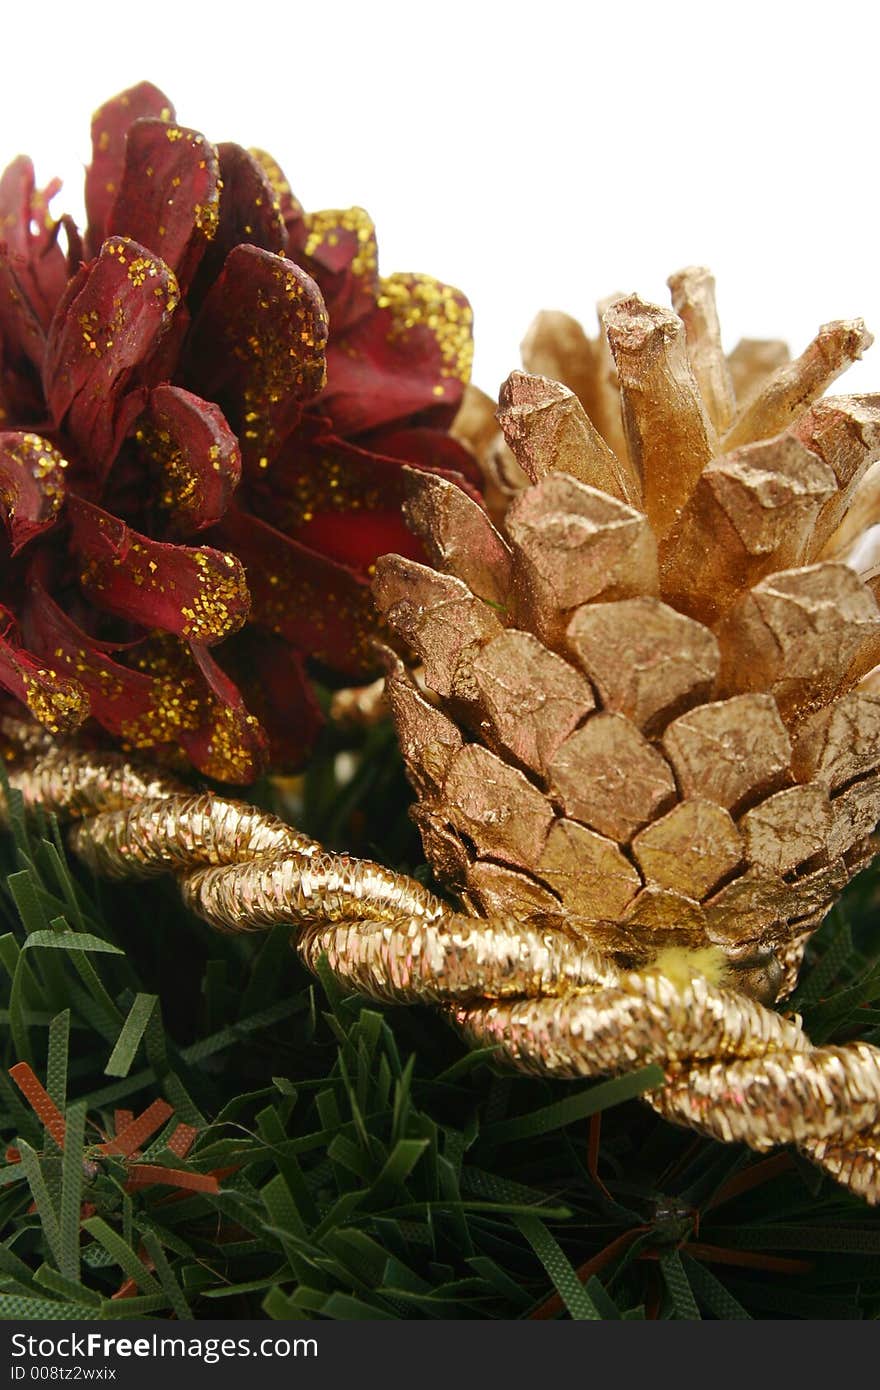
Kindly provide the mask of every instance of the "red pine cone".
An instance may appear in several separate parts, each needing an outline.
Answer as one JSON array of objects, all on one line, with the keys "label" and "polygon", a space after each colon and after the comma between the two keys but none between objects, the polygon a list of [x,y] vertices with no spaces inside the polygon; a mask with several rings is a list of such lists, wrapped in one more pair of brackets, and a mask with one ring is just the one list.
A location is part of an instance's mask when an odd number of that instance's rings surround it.
[{"label": "red pine cone", "polygon": [[20,156],[0,178],[0,507],[9,544],[0,543],[0,686],[55,733],[73,729],[89,718],[126,747],[185,754],[201,772],[225,780],[248,782],[267,764],[288,768],[300,762],[321,721],[304,665],[308,657],[336,677],[355,682],[369,675],[374,618],[368,585],[372,561],[387,551],[414,553],[400,514],[404,462],[464,482],[478,479],[469,455],[447,435],[470,371],[472,314],[462,294],[421,274],[378,277],[374,227],[361,208],[306,214],[271,158],[178,126],[168,98],[144,82],[106,103],[93,117],[93,161],[85,176],[88,228],[83,242],[70,218],[53,219],[47,208],[60,185],[37,191],[31,161]]}]

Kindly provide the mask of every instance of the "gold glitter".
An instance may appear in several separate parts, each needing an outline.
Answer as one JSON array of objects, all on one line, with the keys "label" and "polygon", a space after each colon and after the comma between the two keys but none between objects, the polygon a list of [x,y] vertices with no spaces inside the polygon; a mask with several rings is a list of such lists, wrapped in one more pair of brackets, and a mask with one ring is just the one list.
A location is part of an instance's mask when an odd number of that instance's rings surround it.
[{"label": "gold glitter", "polygon": [[[161,281],[153,289],[154,296],[161,302],[164,313],[170,315],[176,310],[180,299],[180,292],[176,277],[170,267],[159,258],[147,255],[135,254],[135,244],[123,238],[109,238],[103,243],[101,254],[116,258],[121,266],[127,266],[127,276],[133,285],[140,287],[153,278]],[[95,311],[91,311],[86,322],[86,315],[79,321],[84,324],[84,340],[90,342],[89,333],[98,328],[98,317]],[[123,326],[124,316],[123,307],[117,304],[111,325],[102,325],[106,331],[117,331]],[[112,346],[112,339],[105,346]]]},{"label": "gold glitter", "polygon": [[156,277],[157,271],[155,264],[140,256],[130,263],[128,269],[128,277],[132,284],[139,286],[144,284],[148,276]]},{"label": "gold glitter", "polygon": [[[190,465],[181,447],[175,444],[169,431],[145,424],[136,430],[136,439],[147,451],[160,470],[161,486],[159,497],[161,505],[171,511],[188,516],[197,516],[203,504],[203,492],[198,475]],[[219,464],[214,465],[219,471]]]},{"label": "gold glitter", "polygon": [[[238,630],[246,620],[249,598],[243,567],[233,557],[203,548],[194,547],[185,552],[194,568],[195,590],[187,603],[180,605],[179,611],[184,620],[183,635],[198,643],[211,644]],[[153,592],[164,596],[167,588],[176,589],[177,583],[166,578],[143,540],[129,539],[124,558],[114,555],[98,560],[92,557],[81,572],[80,581],[84,588],[99,593],[106,593],[115,574],[122,573],[126,580],[147,593]],[[102,518],[98,526],[106,529]]]},{"label": "gold glitter", "polygon": [[213,707],[213,719],[209,742],[207,748],[208,756],[203,762],[204,775],[220,780],[243,782],[251,780],[253,760],[247,748],[247,734],[257,734],[260,729],[259,721],[252,715],[241,713],[215,700]]},{"label": "gold glitter", "polygon": [[321,389],[326,381],[325,349],[329,325],[323,302],[316,294],[311,281],[290,262],[280,256],[271,271],[277,289],[290,307],[286,312],[271,302],[265,292],[258,295],[253,331],[243,340],[235,333],[232,338],[232,351],[247,367],[247,380],[244,397],[246,427],[242,432],[244,439],[266,451],[276,442],[276,430],[273,421],[277,408],[286,406],[295,391],[310,395]]},{"label": "gold glitter", "polygon": [[217,190],[208,202],[196,204],[193,209],[194,224],[207,240],[212,240],[216,234],[219,224],[220,201],[219,196],[219,190]]},{"label": "gold glitter", "polygon": [[259,722],[245,711],[233,711],[221,703],[208,688],[186,645],[167,634],[155,633],[147,644],[139,649],[134,668],[150,677],[151,687],[148,709],[142,714],[123,722],[120,731],[123,747],[136,750],[158,749],[176,751],[184,736],[200,730],[205,736],[204,771],[219,780],[250,781],[254,774],[253,748],[261,741]]},{"label": "gold glitter", "polygon": [[[380,483],[365,487],[363,470],[349,461],[344,454],[322,456],[315,467],[312,463],[299,470],[295,455],[285,467],[283,494],[273,499],[272,523],[284,531],[291,532],[317,514],[326,511],[348,513],[362,509],[367,512],[383,510],[389,505]],[[268,460],[260,459],[260,466],[268,466]]]},{"label": "gold glitter", "polygon": [[66,733],[76,728],[89,716],[89,701],[87,693],[77,681],[59,677],[56,671],[50,668],[40,668],[32,674],[21,671],[25,702],[36,719],[52,734]]},{"label": "gold glitter", "polygon": [[209,644],[239,629],[246,619],[249,599],[243,568],[229,556],[223,556],[220,563],[227,571],[219,570],[215,556],[203,550],[194,550],[193,559],[199,572],[198,579],[199,588],[190,604],[181,606],[181,612],[186,621],[183,631],[186,637],[195,642]]},{"label": "gold glitter", "polygon": [[391,327],[388,340],[393,342],[415,328],[427,328],[435,338],[441,355],[441,376],[457,379],[465,383],[469,382],[473,358],[472,310],[458,291],[426,275],[399,273],[380,279],[377,303],[380,309],[390,309]]},{"label": "gold glitter", "polygon": [[[39,521],[47,521],[58,514],[65,497],[64,471],[68,466],[68,462],[56,448],[39,435],[28,432],[18,435],[8,434],[3,442],[3,452],[23,469],[39,487],[41,499]],[[0,483],[0,502],[4,507],[10,520],[14,517],[19,500],[19,490],[13,480],[13,476],[7,476],[5,483]]]},{"label": "gold glitter", "polygon": [[358,249],[350,263],[349,269],[356,277],[374,277],[377,271],[378,255],[374,224],[366,211],[358,206],[344,210],[326,210],[304,214],[304,223],[307,235],[303,253],[312,259],[324,245],[335,246],[339,244],[339,230],[353,234],[356,238]]},{"label": "gold glitter", "polygon": [[247,151],[260,167],[265,176],[274,196],[274,204],[280,211],[283,207],[288,216],[299,218],[303,216],[303,208],[292,192],[290,185],[279,165],[269,153],[257,148],[252,148]]}]

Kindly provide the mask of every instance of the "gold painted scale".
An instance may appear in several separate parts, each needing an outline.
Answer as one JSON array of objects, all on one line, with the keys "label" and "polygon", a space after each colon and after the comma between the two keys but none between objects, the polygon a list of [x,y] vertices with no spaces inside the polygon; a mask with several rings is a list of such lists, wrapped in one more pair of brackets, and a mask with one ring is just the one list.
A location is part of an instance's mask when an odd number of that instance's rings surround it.
[{"label": "gold painted scale", "polygon": [[520,1067],[567,1078],[607,1075],[658,1062],[666,1081],[645,1099],[666,1118],[761,1151],[788,1142],[871,1203],[880,1200],[880,1051],[862,1042],[815,1048],[786,1007],[806,941],[848,880],[870,860],[880,808],[880,624],[869,527],[880,518],[880,397],[821,395],[871,340],[860,320],[827,324],[800,358],[789,362],[776,344],[746,342],[724,357],[708,272],[691,269],[671,278],[674,311],[629,297],[609,302],[597,341],[564,315],[541,315],[524,347],[527,369],[505,382],[498,415],[473,392],[457,425],[483,461],[494,520],[445,480],[413,471],[408,516],[433,564],[386,556],[378,565],[374,593],[387,626],[419,661],[418,678],[388,651],[385,692],[417,799],[413,809],[434,874],[458,907],[379,865],[328,853],[285,823],[234,799],[191,791],[124,756],[55,745],[32,726],[5,724],[17,750],[10,777],[29,803],[74,819],[71,846],[96,872],[123,878],[173,872],[189,907],[221,931],[254,931],[289,922],[295,947],[311,967],[322,954],[343,984],[381,1000],[439,1006],[471,1039]]}]

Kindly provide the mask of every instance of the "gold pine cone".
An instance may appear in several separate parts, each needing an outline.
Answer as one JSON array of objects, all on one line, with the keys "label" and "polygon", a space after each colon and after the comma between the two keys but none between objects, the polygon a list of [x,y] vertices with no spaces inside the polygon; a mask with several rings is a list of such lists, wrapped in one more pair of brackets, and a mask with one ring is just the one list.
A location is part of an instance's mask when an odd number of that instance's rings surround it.
[{"label": "gold pine cone", "polygon": [[869,529],[880,509],[880,396],[822,394],[872,340],[861,320],[830,322],[796,360],[779,344],[745,340],[728,358],[721,348],[712,277],[691,267],[670,278],[673,310],[628,297],[606,303],[598,342],[563,314],[540,315],[523,346],[528,372],[513,372],[503,385],[497,414],[506,446],[499,450],[480,400],[472,393],[459,426],[489,468],[496,525],[469,497],[438,477],[412,472],[406,511],[435,568],[390,555],[378,563],[374,589],[384,619],[423,667],[418,680],[390,653],[387,693],[417,801],[413,812],[437,878],[475,914],[512,913],[535,924],[561,918],[623,966],[640,966],[671,950],[714,948],[733,985],[770,1002],[792,987],[805,941],[850,878],[868,862],[880,809],[880,613]]}]

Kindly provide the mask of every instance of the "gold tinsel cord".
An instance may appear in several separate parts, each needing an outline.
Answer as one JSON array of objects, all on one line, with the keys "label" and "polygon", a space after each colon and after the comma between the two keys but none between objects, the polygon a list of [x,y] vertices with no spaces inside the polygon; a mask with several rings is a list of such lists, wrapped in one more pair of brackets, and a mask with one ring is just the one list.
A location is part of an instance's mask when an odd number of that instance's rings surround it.
[{"label": "gold tinsel cord", "polygon": [[46,744],[37,734],[5,722],[24,755],[9,777],[28,805],[77,819],[71,846],[97,873],[124,879],[173,872],[191,909],[221,931],[252,931],[287,922],[297,931],[293,944],[311,968],[322,954],[343,984],[380,1000],[441,1005],[475,1044],[493,1045],[517,1067],[561,1077],[606,1076],[653,1062],[665,1069],[666,1083],[645,1098],[668,1119],[725,1141],[740,1141],[759,1151],[790,1142],[839,1181],[872,1203],[880,1201],[880,1050],[865,1044],[814,1048],[797,1018],[781,1016],[729,988],[714,986],[698,974],[678,982],[655,969],[625,972],[565,926],[529,926],[510,918],[475,918],[454,911],[414,880],[370,863],[331,853],[270,814],[212,793],[194,794],[164,775],[114,754],[95,754]]}]

